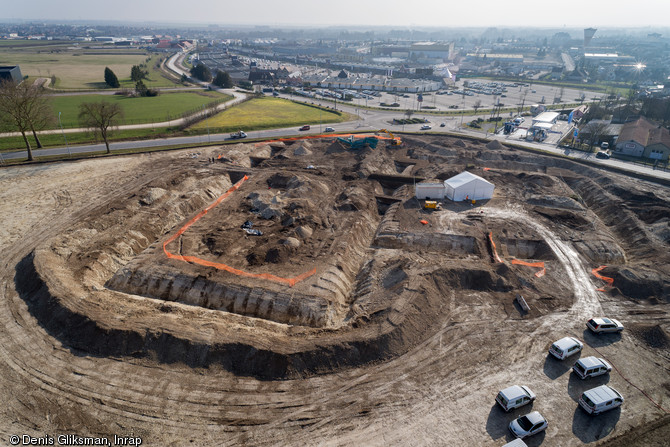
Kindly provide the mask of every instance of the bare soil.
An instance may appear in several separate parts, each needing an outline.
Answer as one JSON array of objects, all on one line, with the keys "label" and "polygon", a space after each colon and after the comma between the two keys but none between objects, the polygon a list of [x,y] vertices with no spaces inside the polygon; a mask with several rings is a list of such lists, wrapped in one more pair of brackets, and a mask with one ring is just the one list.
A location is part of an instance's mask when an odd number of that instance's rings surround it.
[{"label": "bare soil", "polygon": [[[0,173],[0,239],[4,248],[0,287],[0,433],[4,443],[12,435],[142,436],[145,445],[502,445],[510,439],[506,425],[529,407],[506,414],[492,403],[497,391],[513,384],[527,384],[538,396],[532,407],[550,420],[548,430],[527,440],[528,445],[660,445],[667,432],[670,403],[670,319],[670,189],[557,158],[531,154],[503,146],[493,148],[475,140],[423,136],[407,138],[402,145],[352,151],[335,140],[248,144],[184,151],[2,169]],[[445,202],[440,210],[427,210],[413,195],[415,178],[444,180],[466,169],[496,184],[494,198],[474,204]],[[579,356],[560,362],[546,356],[550,343],[569,334],[586,342],[580,355],[606,357],[615,368],[609,375],[581,382],[569,369]],[[596,417],[587,416],[576,404],[582,392],[606,382],[625,395],[623,407]],[[169,251],[256,276],[166,257],[162,244],[246,175],[241,186],[168,245]],[[584,328],[592,316],[615,316],[627,326],[623,334],[595,336]],[[292,287],[258,275],[290,278],[313,271]],[[511,263],[512,259],[545,263],[546,275],[535,277],[538,268]],[[603,264],[602,275],[615,279],[611,288],[590,272]],[[531,308],[526,313],[514,299],[521,294]],[[248,221],[261,235],[249,234],[242,226]],[[503,263],[496,263],[489,234]]]}]

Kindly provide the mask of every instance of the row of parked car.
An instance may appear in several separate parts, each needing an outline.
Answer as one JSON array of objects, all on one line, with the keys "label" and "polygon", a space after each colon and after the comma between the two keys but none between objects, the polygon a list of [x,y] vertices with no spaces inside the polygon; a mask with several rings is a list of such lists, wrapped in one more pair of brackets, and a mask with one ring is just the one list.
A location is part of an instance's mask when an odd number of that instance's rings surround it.
[{"label": "row of parked car", "polygon": [[[579,406],[589,414],[594,415],[619,407],[623,404],[625,398],[616,390],[606,385],[602,385],[585,391],[579,398]],[[546,429],[549,424],[539,411],[533,411],[518,418],[511,422],[508,427],[513,436],[518,438],[502,447],[522,447],[526,445],[521,439],[537,434]],[[536,394],[527,386],[514,385],[499,391],[495,399],[496,403],[506,412],[530,404],[536,400]],[[604,359],[591,356],[578,360],[572,367],[575,374],[582,380],[606,374],[612,370],[612,366]],[[583,349],[583,343],[576,338],[567,336],[553,343],[549,349],[551,355],[561,361]],[[609,318],[592,318],[585,324],[594,334],[620,332],[625,328],[618,320]]]}]

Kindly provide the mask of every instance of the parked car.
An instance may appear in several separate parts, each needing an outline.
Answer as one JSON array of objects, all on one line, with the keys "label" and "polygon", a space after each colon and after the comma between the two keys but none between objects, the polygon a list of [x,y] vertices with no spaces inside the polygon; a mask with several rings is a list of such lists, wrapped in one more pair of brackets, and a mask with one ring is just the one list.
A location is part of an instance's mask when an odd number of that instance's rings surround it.
[{"label": "parked car", "polygon": [[601,317],[602,318],[593,318],[587,321],[587,326],[592,332],[597,333],[602,333],[619,332],[623,331],[624,327],[618,320],[614,319]]},{"label": "parked car", "polygon": [[421,130],[430,130],[431,128],[431,126],[429,125],[422,125],[420,129]]},{"label": "parked car", "polygon": [[306,131],[311,129],[310,125],[304,125],[298,130],[302,131]]},{"label": "parked car", "polygon": [[607,142],[602,142],[601,145],[601,149],[605,150],[609,149],[609,143]]},{"label": "parked car", "polygon": [[536,399],[536,395],[526,386],[513,385],[500,391],[495,398],[496,402],[502,407],[504,411],[508,412],[516,408],[523,406],[532,402]]},{"label": "parked car", "polygon": [[624,400],[623,396],[616,390],[606,385],[604,385],[585,391],[579,399],[579,404],[587,413],[595,415],[618,407],[622,405]]},{"label": "parked car", "polygon": [[534,411],[526,415],[520,417],[510,423],[509,428],[510,432],[517,438],[525,438],[536,434],[546,429],[548,425],[547,421],[538,411]]},{"label": "parked car", "polygon": [[576,375],[582,379],[590,378],[609,373],[612,368],[610,364],[602,358],[598,358],[594,356],[590,356],[578,360],[572,368]]},{"label": "parked car", "polygon": [[610,159],[611,157],[609,153],[601,151],[600,151],[596,153],[596,158],[603,159]]},{"label": "parked car", "polygon": [[327,132],[334,132],[334,128],[332,127],[326,127],[324,131]]},{"label": "parked car", "polygon": [[583,346],[582,342],[577,339],[573,337],[565,337],[557,341],[552,344],[548,352],[558,359],[562,360],[582,350]]},{"label": "parked car", "polygon": [[440,127],[445,127],[446,126],[446,122],[445,124],[444,122],[440,124]]}]

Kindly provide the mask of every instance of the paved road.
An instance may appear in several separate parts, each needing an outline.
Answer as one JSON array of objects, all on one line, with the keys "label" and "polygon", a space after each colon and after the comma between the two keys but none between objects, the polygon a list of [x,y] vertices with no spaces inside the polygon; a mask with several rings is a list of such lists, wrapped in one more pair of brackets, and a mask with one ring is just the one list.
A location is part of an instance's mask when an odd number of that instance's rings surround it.
[{"label": "paved road", "polygon": [[[357,120],[341,123],[331,123],[325,122],[312,126],[311,131],[301,132],[296,127],[258,131],[247,131],[248,138],[269,139],[287,136],[320,134],[326,126],[334,127],[337,132],[366,131],[375,131],[384,127],[392,132],[401,131],[423,133],[420,128],[423,124],[402,125],[392,124],[393,118],[402,118],[402,111],[398,110],[393,111],[360,109],[354,104],[337,103],[337,109],[358,116]],[[589,154],[579,151],[570,151],[557,147],[555,143],[537,143],[514,139],[504,135],[491,135],[461,127],[462,122],[477,118],[477,116],[468,116],[464,118],[459,116],[426,116],[432,127],[429,133],[454,133],[481,138],[497,139],[503,142],[512,142],[519,145],[605,165],[670,180],[670,173],[615,159],[604,160],[595,158],[594,154]],[[201,144],[219,142],[230,140],[229,134],[217,134],[136,141],[116,142],[110,144],[111,150],[135,149],[174,145]],[[72,153],[88,153],[106,150],[103,143],[70,147]],[[336,106],[332,102],[292,95],[279,95],[288,99],[331,107]],[[67,155],[69,150],[65,147],[33,150],[34,156]],[[186,54],[180,53],[170,58],[167,63],[169,68],[177,73],[186,73],[177,66]],[[242,101],[246,95],[234,91],[221,89],[220,91],[236,96],[233,100],[220,105],[221,109]],[[27,157],[25,150],[1,154],[4,159],[14,159]],[[121,127],[125,128],[146,128],[175,125],[171,124],[160,123]],[[481,118],[487,118],[489,114],[483,114]],[[181,120],[175,120],[169,123],[176,123]],[[420,113],[414,116],[424,117]],[[445,127],[439,127],[442,122]]]}]

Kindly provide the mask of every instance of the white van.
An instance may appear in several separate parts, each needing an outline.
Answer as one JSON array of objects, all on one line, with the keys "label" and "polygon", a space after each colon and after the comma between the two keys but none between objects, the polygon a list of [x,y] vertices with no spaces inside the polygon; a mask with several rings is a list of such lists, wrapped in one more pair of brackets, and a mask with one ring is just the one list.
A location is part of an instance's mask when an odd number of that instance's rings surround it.
[{"label": "white van", "polygon": [[618,407],[622,405],[624,399],[620,393],[614,389],[606,385],[603,385],[598,387],[588,390],[582,394],[579,400],[579,404],[587,413],[595,415]]},{"label": "white van", "polygon": [[573,337],[565,337],[553,343],[548,352],[558,359],[562,360],[582,350],[583,346],[582,342],[577,339]]},{"label": "white van", "polygon": [[577,361],[573,367],[573,371],[582,379],[599,376],[610,372],[612,368],[610,364],[602,358],[598,358],[594,356],[583,358]]},{"label": "white van", "polygon": [[504,411],[508,412],[516,408],[523,406],[532,402],[536,399],[536,395],[526,386],[513,385],[500,391],[496,397],[496,402],[502,407]]}]

